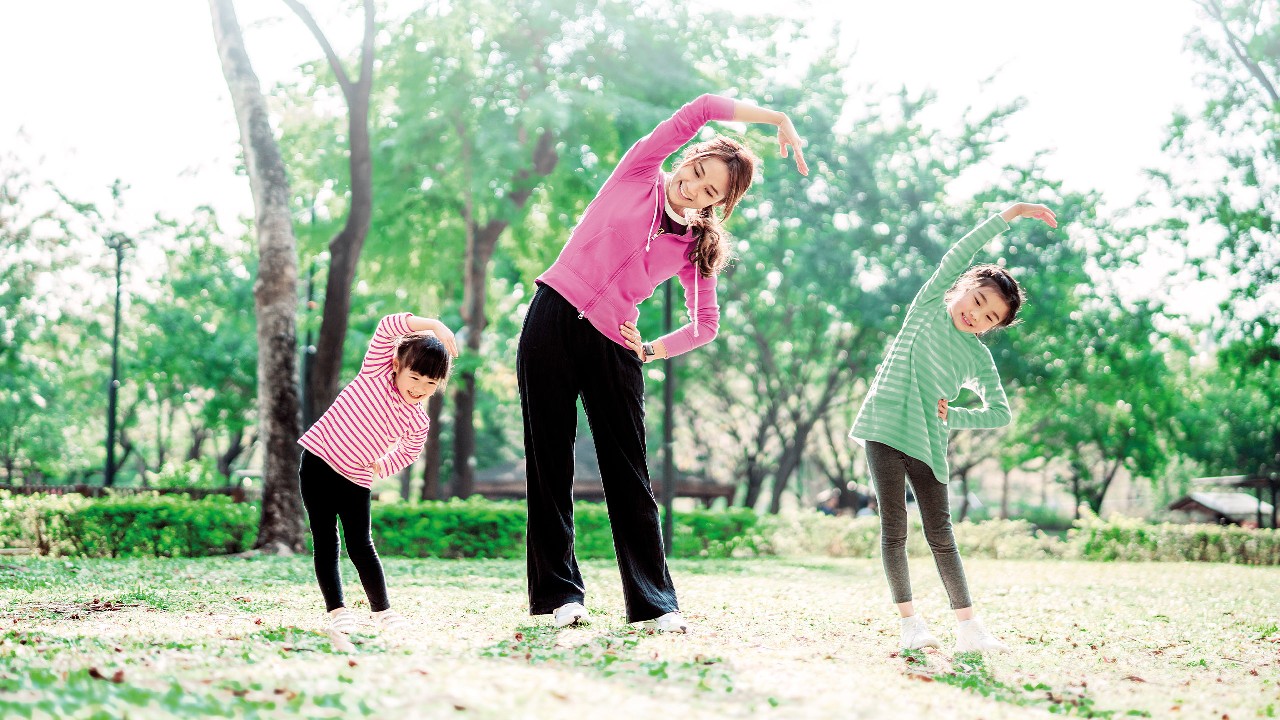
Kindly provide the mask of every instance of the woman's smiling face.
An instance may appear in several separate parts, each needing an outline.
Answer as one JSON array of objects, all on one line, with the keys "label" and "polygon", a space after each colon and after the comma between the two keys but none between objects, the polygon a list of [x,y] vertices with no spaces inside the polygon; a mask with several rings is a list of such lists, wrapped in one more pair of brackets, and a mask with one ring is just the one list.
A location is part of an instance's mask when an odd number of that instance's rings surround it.
[{"label": "woman's smiling face", "polygon": [[729,187],[729,170],[725,162],[716,158],[697,158],[680,165],[668,179],[666,190],[668,203],[682,216],[687,208],[699,211],[709,206],[722,202]]}]

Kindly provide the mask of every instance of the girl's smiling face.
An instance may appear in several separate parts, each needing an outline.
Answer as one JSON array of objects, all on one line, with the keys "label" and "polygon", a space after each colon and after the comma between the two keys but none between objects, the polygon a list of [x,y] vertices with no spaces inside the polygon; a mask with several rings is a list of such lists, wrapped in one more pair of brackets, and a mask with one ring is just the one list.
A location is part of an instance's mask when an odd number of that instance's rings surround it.
[{"label": "girl's smiling face", "polygon": [[722,202],[729,187],[730,176],[728,167],[724,161],[713,157],[694,159],[680,164],[668,179],[666,188],[667,200],[676,212],[683,215],[685,210],[690,209],[700,211],[709,206]]},{"label": "girl's smiling face", "polygon": [[407,403],[415,405],[420,403],[434,394],[439,385],[439,380],[423,376],[411,370],[401,371],[400,365],[397,360],[393,360],[393,368],[395,372],[395,384],[402,399]]},{"label": "girl's smiling face", "polygon": [[971,288],[948,304],[948,310],[954,326],[960,331],[975,334],[982,334],[1000,325],[1009,312],[1009,306],[1002,296],[991,287],[979,284]]}]

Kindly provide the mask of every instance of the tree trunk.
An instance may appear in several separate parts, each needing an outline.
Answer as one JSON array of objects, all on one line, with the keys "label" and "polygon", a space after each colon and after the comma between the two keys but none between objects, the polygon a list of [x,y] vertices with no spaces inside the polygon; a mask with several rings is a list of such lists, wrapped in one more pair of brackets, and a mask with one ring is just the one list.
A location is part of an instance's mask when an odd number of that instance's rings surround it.
[{"label": "tree trunk", "polygon": [[789,483],[790,478],[798,466],[807,444],[807,439],[813,426],[811,421],[797,428],[792,439],[787,445],[779,458],[777,469],[774,475],[774,482],[769,511],[773,514],[780,512],[781,497]]},{"label": "tree trunk", "polygon": [[1009,499],[1010,479],[1011,471],[1005,468],[1003,475],[1001,495],[1001,510],[1000,515],[1001,519],[1008,519],[1009,515]]},{"label": "tree trunk", "polygon": [[243,440],[244,431],[236,431],[231,435],[229,445],[227,450],[219,456],[217,466],[218,472],[228,479],[231,479],[231,467],[243,452],[245,448]]},{"label": "tree trunk", "polygon": [[308,375],[308,417],[303,418],[303,428],[308,427],[326,411],[337,395],[350,310],[351,294],[358,262],[370,226],[372,213],[372,163],[368,122],[374,60],[375,23],[373,1],[364,2],[364,29],[359,76],[352,82],[326,37],[307,9],[297,0],[284,0],[286,4],[299,16],[320,45],[343,92],[348,108],[349,169],[350,177],[350,205],[344,227],[329,242],[330,260],[321,322],[313,364]]},{"label": "tree trunk", "polygon": [[970,508],[969,497],[969,485],[968,470],[960,474],[959,478],[961,482],[961,502],[957,522],[963,522],[966,518]]},{"label": "tree trunk", "polygon": [[400,496],[401,500],[406,501],[410,499],[412,486],[412,476],[413,464],[410,464],[401,470],[399,479],[400,481]]},{"label": "tree trunk", "polygon": [[423,485],[421,491],[421,500],[439,500],[444,498],[443,489],[441,485],[441,472],[443,456],[443,445],[440,429],[440,418],[442,414],[444,399],[444,393],[436,393],[429,398],[427,410],[432,431],[428,437],[425,452],[425,466],[423,476]]},{"label": "tree trunk", "polygon": [[747,487],[743,502],[743,507],[754,509],[759,500],[767,474],[764,468],[754,457],[747,461],[746,474]]},{"label": "tree trunk", "polygon": [[278,552],[302,551],[303,545],[302,505],[297,480],[299,411],[295,372],[296,358],[297,259],[289,205],[290,193],[285,168],[270,125],[266,102],[245,50],[242,33],[231,0],[209,0],[215,39],[237,118],[255,207],[255,226],[258,240],[259,266],[254,290],[258,345],[258,410],[261,424],[260,437],[264,438],[263,487],[260,525],[255,547]]},{"label": "tree trunk", "polygon": [[210,432],[207,428],[197,425],[191,428],[191,444],[185,460],[192,461],[199,460],[203,453],[203,448],[204,442],[210,437]]},{"label": "tree trunk", "polygon": [[[462,338],[466,347],[474,356],[479,354],[487,319],[485,315],[488,267],[500,236],[510,223],[508,219],[492,219],[481,225],[472,198],[469,194],[462,209],[466,228],[466,249],[464,275],[464,296],[461,312],[464,325]],[[474,419],[476,404],[475,371],[464,371],[460,373],[454,403],[454,446],[451,496],[466,498],[474,492],[474,469],[471,464],[475,451]],[[532,168],[521,170],[512,180],[508,198],[515,209],[524,208],[538,179],[549,175],[559,161],[551,131],[544,130],[539,136],[532,154]],[[471,172],[471,140],[466,127],[457,122],[456,128],[462,141],[462,165],[468,188],[473,187]],[[518,140],[522,146],[528,144],[522,128]]]}]

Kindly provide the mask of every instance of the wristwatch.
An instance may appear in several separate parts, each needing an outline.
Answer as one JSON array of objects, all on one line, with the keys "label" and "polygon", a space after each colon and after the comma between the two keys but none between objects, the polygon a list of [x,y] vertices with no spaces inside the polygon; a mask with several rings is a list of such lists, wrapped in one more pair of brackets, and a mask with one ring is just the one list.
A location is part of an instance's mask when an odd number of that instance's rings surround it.
[{"label": "wristwatch", "polygon": [[642,343],[642,349],[643,353],[646,358],[655,356],[656,352],[652,343]]}]

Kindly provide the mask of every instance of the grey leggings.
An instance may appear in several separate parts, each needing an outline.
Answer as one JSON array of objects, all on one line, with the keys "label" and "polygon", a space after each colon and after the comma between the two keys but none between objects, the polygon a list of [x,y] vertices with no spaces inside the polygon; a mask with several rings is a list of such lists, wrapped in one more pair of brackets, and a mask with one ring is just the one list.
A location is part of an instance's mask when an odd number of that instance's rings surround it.
[{"label": "grey leggings", "polygon": [[908,527],[904,479],[909,480],[921,514],[925,536],[953,609],[967,608],[972,605],[962,563],[955,542],[950,519],[947,485],[938,481],[927,464],[890,446],[867,440],[866,447],[869,468],[875,490],[882,529],[882,561],[895,603],[910,602],[912,597],[906,549]]}]

